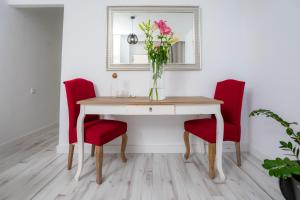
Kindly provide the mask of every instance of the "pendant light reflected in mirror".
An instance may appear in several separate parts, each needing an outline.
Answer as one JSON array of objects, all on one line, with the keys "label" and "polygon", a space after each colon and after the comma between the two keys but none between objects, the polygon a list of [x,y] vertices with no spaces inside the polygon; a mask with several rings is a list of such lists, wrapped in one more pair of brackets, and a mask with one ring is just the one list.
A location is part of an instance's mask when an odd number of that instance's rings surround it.
[{"label": "pendant light reflected in mirror", "polygon": [[127,40],[128,43],[131,44],[137,44],[138,43],[138,39],[137,35],[133,33],[133,21],[135,18],[135,16],[131,16],[130,19],[131,17],[132,32],[128,35]]}]

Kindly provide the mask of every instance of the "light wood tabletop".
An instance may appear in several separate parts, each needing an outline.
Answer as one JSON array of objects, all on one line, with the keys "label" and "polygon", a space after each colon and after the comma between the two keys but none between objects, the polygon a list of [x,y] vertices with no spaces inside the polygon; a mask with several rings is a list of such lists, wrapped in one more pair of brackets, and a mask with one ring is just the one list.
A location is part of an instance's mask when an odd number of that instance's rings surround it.
[{"label": "light wood tabletop", "polygon": [[183,104],[181,105],[190,104],[223,104],[223,101],[211,98],[204,97],[200,96],[177,96],[175,97],[168,97],[164,100],[156,101],[151,100],[150,101],[148,97],[97,97],[79,101],[76,103],[83,105],[97,105],[101,104],[108,105],[166,105]]}]

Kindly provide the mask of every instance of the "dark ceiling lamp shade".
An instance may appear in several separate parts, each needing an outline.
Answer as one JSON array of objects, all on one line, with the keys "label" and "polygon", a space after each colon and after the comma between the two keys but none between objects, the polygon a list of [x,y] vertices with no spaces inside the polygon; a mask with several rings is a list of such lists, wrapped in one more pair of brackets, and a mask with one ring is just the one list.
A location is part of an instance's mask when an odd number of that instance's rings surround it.
[{"label": "dark ceiling lamp shade", "polygon": [[135,18],[135,16],[131,16],[132,28],[132,33],[128,35],[127,40],[128,43],[131,44],[137,44],[138,43],[138,39],[137,35],[133,33],[133,21]]},{"label": "dark ceiling lamp shade", "polygon": [[134,34],[134,33],[130,33],[132,34],[129,34],[127,38],[127,42],[130,44],[137,44],[138,40],[137,35]]}]

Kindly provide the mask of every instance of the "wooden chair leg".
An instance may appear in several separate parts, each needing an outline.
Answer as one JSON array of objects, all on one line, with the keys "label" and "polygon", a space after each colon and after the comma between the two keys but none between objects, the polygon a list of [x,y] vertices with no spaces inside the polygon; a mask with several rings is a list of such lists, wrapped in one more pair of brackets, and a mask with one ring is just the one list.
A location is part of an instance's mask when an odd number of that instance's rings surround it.
[{"label": "wooden chair leg", "polygon": [[92,144],[91,149],[91,157],[94,157],[95,150],[95,146],[96,145]]},{"label": "wooden chair leg", "polygon": [[127,134],[123,134],[125,135],[122,135],[122,139],[121,150],[120,155],[121,153],[121,158],[124,163],[128,161],[127,160],[125,153],[127,143],[128,139],[128,138]]},{"label": "wooden chair leg", "polygon": [[190,147],[189,136],[189,132],[185,131],[184,134],[184,139],[186,150],[186,152],[184,156],[186,160],[188,160],[190,156]]},{"label": "wooden chair leg", "polygon": [[241,166],[241,157],[240,146],[240,142],[235,142],[236,154],[237,162],[237,166]]},{"label": "wooden chair leg", "polygon": [[208,153],[209,169],[209,176],[212,180],[215,176],[215,165],[216,149],[216,144],[214,143],[209,143],[208,146]]},{"label": "wooden chair leg", "polygon": [[101,184],[102,182],[102,170],[103,154],[103,146],[97,146],[95,147],[96,157],[96,182],[97,184]]},{"label": "wooden chair leg", "polygon": [[73,157],[74,151],[74,146],[76,145],[73,144],[69,144],[68,160],[67,170],[68,169],[69,170],[71,170],[72,166]]}]

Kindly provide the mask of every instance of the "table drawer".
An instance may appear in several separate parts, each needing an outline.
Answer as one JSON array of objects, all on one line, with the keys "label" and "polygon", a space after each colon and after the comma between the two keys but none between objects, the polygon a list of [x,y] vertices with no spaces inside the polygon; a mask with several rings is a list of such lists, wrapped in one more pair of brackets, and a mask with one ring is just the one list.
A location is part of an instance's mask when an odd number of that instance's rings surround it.
[{"label": "table drawer", "polygon": [[134,106],[126,106],[126,111],[131,114],[134,115],[174,115],[175,113],[175,107],[172,105],[152,105],[154,106],[149,105],[145,106],[141,105],[142,106],[136,105]]}]

